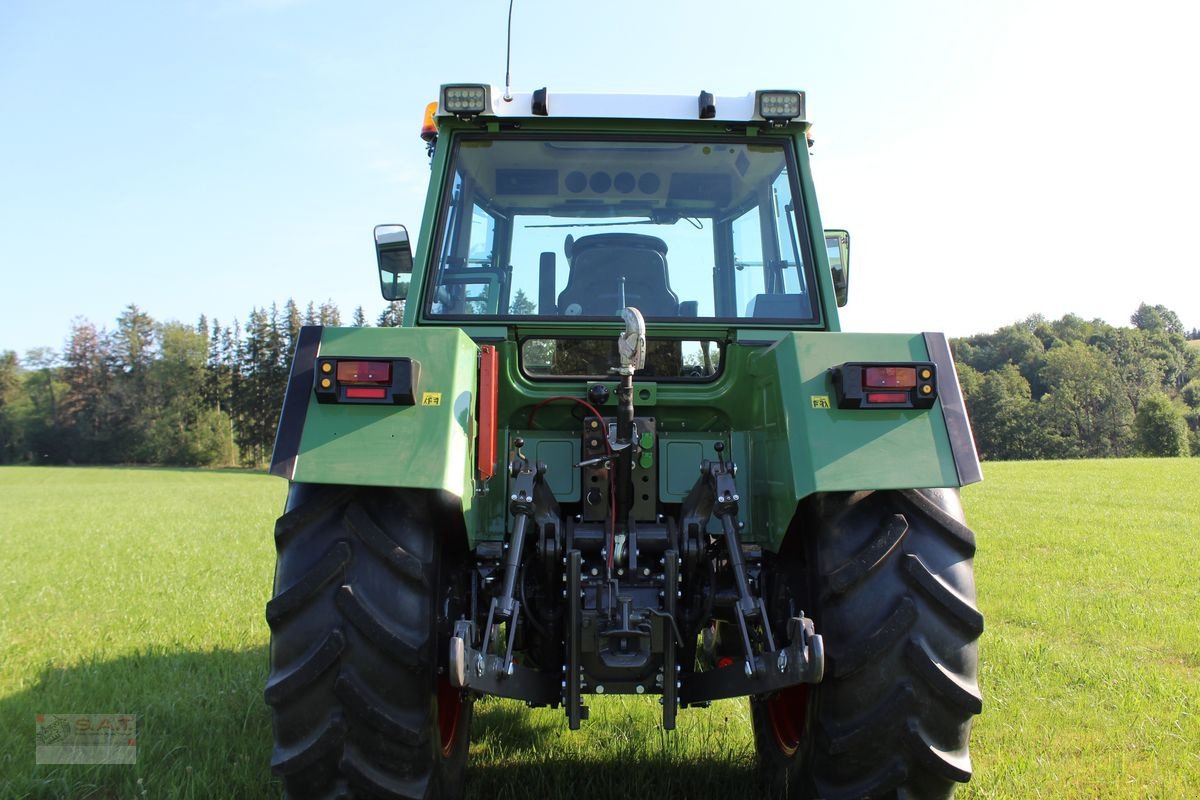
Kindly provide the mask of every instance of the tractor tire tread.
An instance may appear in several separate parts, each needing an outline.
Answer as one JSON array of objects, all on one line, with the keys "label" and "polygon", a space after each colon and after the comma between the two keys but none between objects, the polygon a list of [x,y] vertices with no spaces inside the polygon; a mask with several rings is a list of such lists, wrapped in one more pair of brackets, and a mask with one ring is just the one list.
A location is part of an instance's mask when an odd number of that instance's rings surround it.
[{"label": "tractor tire tread", "polygon": [[902,758],[894,758],[887,761],[866,777],[838,785],[819,785],[818,797],[822,800],[882,800],[894,795],[897,790],[909,777],[909,770]]},{"label": "tractor tire tread", "polygon": [[340,765],[351,786],[367,797],[383,800],[424,800],[428,795],[430,775],[426,774],[405,778],[390,774],[376,766],[369,757],[353,745],[347,745],[343,753]]},{"label": "tractor tire tread", "polygon": [[319,727],[305,739],[285,750],[273,753],[271,763],[272,773],[281,776],[287,776],[306,769],[312,766],[339,746],[344,742],[346,730],[345,722],[340,715],[333,714],[325,724]]},{"label": "tractor tire tread", "polygon": [[827,658],[831,663],[834,677],[843,678],[862,668],[888,651],[898,642],[903,639],[916,622],[918,615],[916,605],[910,597],[902,597],[882,624],[854,646],[834,650],[827,645]]},{"label": "tractor tire tread", "polygon": [[428,661],[422,654],[428,639],[415,641],[419,635],[395,626],[387,621],[383,613],[371,605],[360,593],[356,593],[351,585],[345,583],[337,591],[335,604],[349,622],[373,644],[397,662],[410,670],[421,670]]},{"label": "tractor tire tread", "polygon": [[344,540],[337,540],[326,552],[313,568],[306,573],[302,578],[277,594],[266,605],[266,617],[269,627],[274,628],[288,616],[304,606],[310,601],[327,585],[342,573],[351,559],[351,551],[349,543]]},{"label": "tractor tire tread", "polygon": [[974,532],[963,522],[947,512],[924,492],[919,490],[907,490],[899,493],[919,512],[930,518],[941,534],[955,545],[966,558],[972,558],[976,551],[976,538]]},{"label": "tractor tire tread", "polygon": [[918,721],[914,718],[909,718],[906,727],[907,736],[905,740],[909,750],[926,768],[947,780],[963,784],[971,779],[971,766],[969,756],[965,750],[961,753],[952,753],[941,750],[931,743],[922,732]]},{"label": "tractor tire tread", "polygon": [[964,680],[941,664],[938,658],[930,649],[924,638],[918,636],[910,639],[906,647],[905,655],[915,674],[939,697],[962,712],[971,715],[977,715],[983,712],[982,696],[976,684]]},{"label": "tractor tire tread", "polygon": [[470,704],[464,699],[458,739],[445,754],[439,746],[436,662],[443,551],[433,520],[437,510],[427,493],[359,486],[347,492],[338,487],[308,485],[295,490],[297,506],[280,517],[275,593],[266,610],[271,629],[271,673],[263,696],[272,707],[275,741],[271,770],[283,778],[287,796],[300,800],[330,800],[334,798],[461,798],[470,722]]},{"label": "tractor tire tread", "polygon": [[396,574],[401,577],[417,583],[422,588],[429,588],[429,582],[426,572],[426,564],[385,533],[383,530],[359,503],[354,503],[347,509],[345,521],[350,530],[379,558]]},{"label": "tractor tire tread", "polygon": [[348,666],[344,666],[335,681],[334,688],[336,694],[350,714],[364,721],[373,729],[384,735],[414,747],[424,744],[429,738],[420,726],[424,720],[407,720],[396,714],[390,713],[385,702],[376,695]]},{"label": "tractor tire tread", "polygon": [[855,750],[872,739],[879,736],[881,731],[893,724],[896,719],[906,719],[916,702],[916,695],[910,682],[904,681],[884,700],[863,716],[835,727],[828,723],[822,726],[822,732],[828,752],[833,755],[841,755]]},{"label": "tractor tire tread", "polygon": [[908,523],[901,514],[895,514],[881,526],[878,533],[848,561],[833,570],[826,576],[830,591],[834,594],[842,594],[854,587],[882,563],[903,539],[908,530]]},{"label": "tractor tire tread", "polygon": [[947,612],[948,616],[962,627],[965,633],[976,639],[982,634],[984,627],[982,615],[970,601],[965,598],[946,582],[932,572],[917,554],[907,553],[904,559],[904,568],[910,583],[922,591],[939,606]]},{"label": "tractor tire tread", "polygon": [[294,534],[307,528],[334,509],[341,505],[352,494],[348,487],[339,487],[323,493],[314,499],[286,512],[278,518],[275,524],[274,536],[277,552],[281,552],[290,541]]},{"label": "tractor tire tread", "polygon": [[317,680],[337,662],[346,645],[346,638],[340,629],[334,628],[323,641],[309,649],[307,656],[290,670],[270,679],[264,691],[264,698],[269,705],[278,706],[287,702],[296,694],[302,692]]},{"label": "tractor tire tread", "polygon": [[778,576],[769,583],[788,593],[769,602],[785,609],[794,597],[812,610],[817,633],[824,637],[826,664],[824,677],[797,712],[805,715],[799,747],[789,750],[769,716],[782,710],[769,699],[751,702],[763,784],[768,796],[782,800],[856,798],[950,800],[955,784],[969,780],[971,772],[968,744],[972,718],[983,710],[977,679],[977,644],[984,622],[976,605],[973,563],[975,536],[961,520],[961,503],[954,489],[822,493],[800,508],[807,525],[794,529],[805,539],[783,545],[789,555],[776,561]]}]

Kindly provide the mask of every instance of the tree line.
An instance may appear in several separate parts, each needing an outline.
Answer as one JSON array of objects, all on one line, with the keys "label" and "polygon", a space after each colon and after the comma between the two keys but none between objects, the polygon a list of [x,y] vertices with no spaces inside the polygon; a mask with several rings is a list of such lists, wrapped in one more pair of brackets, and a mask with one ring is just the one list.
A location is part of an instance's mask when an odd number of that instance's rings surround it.
[{"label": "tree line", "polygon": [[[341,311],[331,302],[300,308],[291,299],[282,307],[253,308],[243,325],[236,319],[228,325],[203,317],[194,325],[156,321],[135,305],[127,306],[111,331],[80,317],[73,321],[62,352],[39,347],[20,358],[13,351],[0,352],[0,463],[228,465],[260,466],[269,458],[292,357],[302,324],[341,325]],[[1186,331],[1175,313],[1164,307],[1140,305],[1127,328],[1069,315],[1053,322],[1037,315],[994,332],[951,341],[980,456],[992,460],[1200,454],[1200,351],[1187,339],[1200,339],[1200,330]],[[374,321],[380,327],[400,324],[403,303],[392,303]],[[369,325],[361,307],[354,311],[350,325]]]},{"label": "tree line", "polygon": [[1071,314],[1053,322],[1037,315],[992,333],[959,339],[952,344],[979,454],[990,460],[1200,455],[1200,350],[1195,347],[1200,331],[1186,331],[1177,315],[1165,306],[1141,304],[1131,317],[1131,327],[1115,327],[1099,320],[1088,321]]},{"label": "tree line", "polygon": [[[103,464],[163,464],[189,466],[260,466],[269,458],[292,357],[302,324],[342,325],[341,311],[331,301],[302,310],[290,299],[281,310],[277,305],[252,309],[244,324],[236,320],[226,326],[202,316],[195,326],[174,322],[157,322],[135,305],[127,306],[111,331],[79,317],[73,321],[62,352],[40,347],[19,358],[13,350],[0,353],[0,463]],[[399,326],[403,305],[395,302],[386,307],[375,323],[381,326]],[[361,306],[352,314],[352,326],[368,325]]]}]

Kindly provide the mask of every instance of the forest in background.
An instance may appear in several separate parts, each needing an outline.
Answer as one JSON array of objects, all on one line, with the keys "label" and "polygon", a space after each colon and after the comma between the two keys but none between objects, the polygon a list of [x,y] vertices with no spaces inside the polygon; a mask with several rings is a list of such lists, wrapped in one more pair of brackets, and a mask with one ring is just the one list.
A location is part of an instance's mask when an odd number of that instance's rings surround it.
[{"label": "forest in background", "polygon": [[[339,309],[333,303],[308,304],[303,311],[290,299],[283,307],[253,308],[244,325],[236,320],[226,326],[202,316],[196,325],[156,321],[135,305],[127,306],[111,331],[80,317],[73,321],[62,351],[39,347],[20,357],[13,351],[0,351],[0,463],[121,464],[259,467],[269,458],[293,352],[303,324],[343,325]],[[1143,304],[1132,314],[1129,328],[1069,315],[1053,322],[1038,315],[989,333],[951,340],[979,452],[984,460],[1200,455],[1200,330],[1186,331],[1177,315],[1166,307]],[[402,303],[387,306],[373,324],[396,327],[402,317]],[[369,324],[360,306],[348,324],[360,327]]]}]

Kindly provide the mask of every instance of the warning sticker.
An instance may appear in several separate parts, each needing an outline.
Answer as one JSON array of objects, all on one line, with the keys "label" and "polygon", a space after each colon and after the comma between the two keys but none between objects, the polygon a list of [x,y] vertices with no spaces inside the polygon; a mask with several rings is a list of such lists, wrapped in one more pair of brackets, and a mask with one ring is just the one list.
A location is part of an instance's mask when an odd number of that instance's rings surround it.
[{"label": "warning sticker", "polygon": [[438,392],[424,392],[422,396],[422,400],[421,404],[424,406],[440,406],[442,402],[442,393]]},{"label": "warning sticker", "polygon": [[829,397],[824,395],[815,395],[810,397],[812,409],[830,409],[831,405]]}]

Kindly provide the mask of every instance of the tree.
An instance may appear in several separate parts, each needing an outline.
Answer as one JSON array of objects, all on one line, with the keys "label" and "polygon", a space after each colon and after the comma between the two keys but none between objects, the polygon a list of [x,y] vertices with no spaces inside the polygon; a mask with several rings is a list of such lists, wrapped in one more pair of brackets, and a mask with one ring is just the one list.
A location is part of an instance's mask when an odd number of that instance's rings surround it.
[{"label": "tree", "polygon": [[23,374],[17,355],[14,351],[5,351],[0,354],[0,463],[12,463],[20,458],[23,448],[23,436],[21,414]]},{"label": "tree", "polygon": [[403,321],[405,306],[405,301],[402,300],[389,302],[378,318],[377,323],[378,327],[400,327]]},{"label": "tree", "polygon": [[293,300],[290,297],[285,304],[284,315],[284,323],[286,327],[286,334],[287,350],[290,363],[290,356],[294,354],[303,322],[298,308]]},{"label": "tree", "polygon": [[341,325],[341,321],[340,312],[337,306],[330,299],[320,305],[318,313],[318,324],[325,326],[337,327]]},{"label": "tree", "polygon": [[1194,409],[1200,409],[1200,378],[1194,378],[1183,387],[1180,393],[1180,397],[1189,408]]},{"label": "tree", "polygon": [[1182,409],[1163,393],[1146,396],[1135,418],[1135,427],[1140,451],[1145,455],[1165,457],[1188,456],[1190,451],[1188,425]]},{"label": "tree", "polygon": [[1042,438],[1029,383],[1014,364],[1005,364],[1000,370],[984,374],[976,383],[976,387],[968,396],[968,408],[977,445],[982,458],[998,460],[1039,458],[1043,452]]},{"label": "tree", "polygon": [[1006,364],[1014,364],[1020,369],[1021,373],[1033,386],[1036,382],[1041,357],[1045,350],[1042,340],[1037,337],[1027,324],[1018,323],[1001,328],[992,334],[974,336],[956,342],[956,353],[959,360],[984,373],[998,370]]},{"label": "tree", "polygon": [[1168,368],[1161,350],[1151,339],[1151,335],[1140,329],[1111,328],[1096,338],[1095,346],[1108,355],[1121,379],[1121,383],[1134,411],[1138,410],[1143,396],[1163,390]]},{"label": "tree", "polygon": [[27,351],[24,362],[28,369],[24,375],[23,392],[30,402],[29,412],[25,428],[26,446],[35,462],[61,463],[70,459],[70,453],[62,434],[63,423],[60,412],[60,400],[66,390],[60,375],[58,354],[50,348],[40,347]]},{"label": "tree", "polygon": [[[969,406],[981,387],[983,379],[983,374],[968,364],[956,360],[955,367],[960,387],[963,393],[964,399]],[[957,345],[952,343],[952,351],[957,351]]]},{"label": "tree", "polygon": [[285,337],[276,307],[272,306],[270,311],[253,309],[247,322],[243,344],[240,353],[240,376],[235,385],[234,400],[234,418],[237,440],[244,462],[257,466],[264,460],[272,444],[286,386],[288,367]]},{"label": "tree", "polygon": [[523,316],[535,314],[536,309],[536,304],[532,299],[528,297],[524,290],[519,288],[516,292],[511,302],[509,310],[509,314],[515,316]]},{"label": "tree", "polygon": [[123,368],[126,372],[137,373],[147,367],[153,358],[154,334],[155,321],[147,314],[143,312],[134,304],[130,304],[119,317],[117,329],[114,335],[117,353]]},{"label": "tree", "polygon": [[1183,335],[1185,330],[1181,320],[1174,312],[1162,305],[1150,306],[1143,302],[1130,318],[1132,324],[1138,329],[1150,332],[1161,331],[1168,333]]},{"label": "tree", "polygon": [[1121,379],[1112,362],[1100,351],[1077,341],[1053,348],[1045,354],[1040,376],[1047,387],[1047,392],[1039,401],[1039,410],[1051,441],[1049,456],[1061,457],[1107,457],[1125,455],[1131,451],[1133,412],[1129,400],[1122,389]]},{"label": "tree", "polygon": [[352,327],[367,327],[367,324],[363,308],[360,304],[354,311],[353,316]]},{"label": "tree", "polygon": [[124,419],[116,399],[124,395],[114,392],[118,370],[110,336],[85,319],[77,317],[72,323],[72,328],[63,357],[62,377],[66,385],[61,401],[64,444],[69,447],[71,460],[87,462],[105,461],[111,439],[121,433]]},{"label": "tree", "polygon": [[147,379],[147,405],[143,411],[151,420],[144,460],[181,465],[204,465],[229,463],[231,456],[228,433],[229,420],[224,413],[207,405],[204,398],[209,344],[207,336],[179,323],[166,323],[159,326],[160,356],[151,366]]}]

